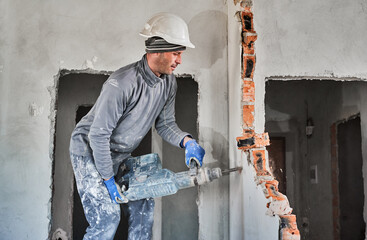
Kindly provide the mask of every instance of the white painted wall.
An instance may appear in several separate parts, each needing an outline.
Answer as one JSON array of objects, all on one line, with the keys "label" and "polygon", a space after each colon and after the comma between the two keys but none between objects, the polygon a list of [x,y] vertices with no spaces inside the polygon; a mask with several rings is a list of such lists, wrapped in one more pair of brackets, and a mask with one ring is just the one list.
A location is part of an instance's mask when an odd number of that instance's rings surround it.
[{"label": "white painted wall", "polygon": [[[50,213],[51,186],[53,126],[52,121],[55,114],[49,110],[53,107],[53,97],[49,90],[54,93],[54,77],[60,69],[84,69],[86,60],[92,60],[95,70],[113,71],[124,65],[140,59],[144,51],[144,41],[138,34],[147,19],[157,12],[165,11],[178,14],[188,23],[192,42],[196,45],[196,49],[186,51],[183,58],[183,64],[176,70],[178,74],[192,74],[199,83],[200,94],[199,105],[199,134],[200,142],[207,150],[206,162],[215,165],[228,165],[227,158],[219,158],[228,155],[228,111],[227,70],[227,7],[224,0],[215,0],[199,2],[193,0],[183,1],[100,1],[33,1],[5,0],[0,2],[0,151],[0,179],[1,183],[0,208],[0,233],[2,239],[47,239]],[[199,201],[200,239],[228,239],[228,189],[226,185],[217,183],[203,188]],[[33,102],[36,106],[37,114],[30,116],[29,107]],[[219,211],[213,211],[214,206]]]}]

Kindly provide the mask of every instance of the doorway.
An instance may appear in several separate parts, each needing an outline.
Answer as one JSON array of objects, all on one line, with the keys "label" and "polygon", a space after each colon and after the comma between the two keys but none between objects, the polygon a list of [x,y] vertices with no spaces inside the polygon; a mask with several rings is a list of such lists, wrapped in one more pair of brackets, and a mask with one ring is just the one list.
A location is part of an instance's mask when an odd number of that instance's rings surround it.
[{"label": "doorway", "polygon": [[[350,239],[359,239],[360,234],[364,236],[365,223],[362,218],[366,213],[365,206],[364,189],[366,174],[363,162],[367,155],[367,128],[367,82],[360,81],[312,80],[302,80],[298,79],[292,81],[268,80],[266,84],[265,105],[265,131],[269,133],[270,138],[275,137],[285,137],[285,157],[286,193],[293,211],[297,216],[297,224],[300,231],[302,240],[333,239],[337,240]],[[341,219],[344,215],[346,219],[353,218],[360,220],[353,220],[354,228],[348,227],[348,221]],[[353,202],[350,198],[342,200],[342,198],[351,197],[359,200],[351,206],[342,202]],[[351,127],[347,121],[341,123],[337,121],[341,119],[351,119]],[[271,144],[269,154],[270,158],[269,165],[272,164]],[[358,212],[359,216],[349,216],[353,211]],[[346,160],[339,160],[338,155],[345,156]],[[360,160],[349,160],[350,155]],[[343,191],[353,191],[353,192],[339,193],[339,189]],[[358,208],[358,210],[349,210],[348,207]],[[340,205],[336,201],[335,196],[340,199]],[[348,177],[353,171],[353,178]],[[347,233],[342,228],[352,232]],[[349,213],[345,216],[342,211]],[[345,177],[349,180],[341,180]],[[346,166],[337,164],[348,164]]]},{"label": "doorway", "polygon": [[285,162],[286,162],[285,158],[286,152],[285,145],[286,147],[285,137],[274,137],[270,136],[270,145],[266,148],[268,152],[269,156],[269,165],[274,177],[279,183],[278,188],[280,193],[286,194],[286,167]]},{"label": "doorway", "polygon": [[[103,84],[110,74],[94,74],[79,72],[61,71],[60,75],[55,109],[57,113],[55,126],[53,176],[53,192],[51,206],[51,235],[56,229],[60,228],[64,230],[70,238],[75,240],[82,239],[87,225],[81,203],[75,187],[75,182],[69,155],[69,143],[71,134],[76,124],[92,107],[98,97]],[[198,212],[196,203],[197,195],[197,188],[184,189],[175,195],[163,198],[161,211],[157,215],[163,215],[161,231],[162,239],[170,239],[174,238],[181,239],[197,239],[198,233]],[[181,129],[190,133],[197,139],[197,116],[198,84],[190,77],[177,77],[178,89],[176,99],[176,120]],[[162,143],[162,155],[163,167],[175,172],[187,170],[184,161],[184,150],[170,145],[166,143]],[[131,155],[135,156],[152,152],[152,131],[150,131],[139,146]],[[127,219],[122,211],[122,218],[115,239],[127,239]]]},{"label": "doorway", "polygon": [[[198,195],[198,189],[195,187],[178,191],[176,194],[162,198],[162,240],[169,240],[173,239],[177,240],[198,239],[199,227],[198,210],[196,202]],[[176,121],[178,125],[183,131],[188,132],[196,139],[198,139],[197,123],[198,113],[197,107],[198,99],[198,84],[190,77],[181,77],[177,79],[178,88],[175,102],[176,116]],[[175,147],[166,142],[163,142],[163,168],[167,168],[174,172],[180,172],[188,170],[185,164],[185,156],[184,149]]]},{"label": "doorway", "polygon": [[87,111],[88,106],[92,106],[96,100],[103,84],[109,75],[107,74],[94,74],[74,72],[64,70],[60,72],[60,76],[58,84],[56,104],[55,108],[56,112],[56,118],[54,142],[53,180],[53,188],[51,206],[51,235],[56,229],[61,228],[66,232],[69,238],[73,238],[73,218],[74,196],[74,176],[70,160],[69,149],[70,136],[75,126],[76,116],[76,111],[81,106],[85,106],[83,115]]},{"label": "doorway", "polygon": [[337,144],[338,148],[337,152],[338,166],[338,185],[339,206],[333,206],[338,208],[339,216],[339,230],[340,240],[348,240],[350,239],[361,240],[365,239],[365,231],[366,225],[363,218],[364,198],[364,187],[362,171],[363,158],[362,160],[361,131],[360,116],[357,116],[337,124]]}]

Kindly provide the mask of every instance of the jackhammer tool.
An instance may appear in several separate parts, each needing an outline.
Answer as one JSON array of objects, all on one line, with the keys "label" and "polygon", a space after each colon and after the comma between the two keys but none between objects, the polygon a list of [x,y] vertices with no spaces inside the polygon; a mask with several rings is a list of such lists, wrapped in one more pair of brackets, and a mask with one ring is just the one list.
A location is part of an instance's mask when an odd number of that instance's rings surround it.
[{"label": "jackhammer tool", "polygon": [[160,197],[175,194],[178,190],[200,185],[207,183],[219,178],[223,175],[229,174],[230,172],[241,171],[241,167],[224,170],[217,168],[198,168],[194,161],[191,162],[189,171],[175,173],[167,169],[162,169],[162,165],[158,154],[154,153],[141,156],[129,158],[122,163],[115,178],[117,183],[121,187],[123,195],[130,201],[133,201],[141,199]]}]

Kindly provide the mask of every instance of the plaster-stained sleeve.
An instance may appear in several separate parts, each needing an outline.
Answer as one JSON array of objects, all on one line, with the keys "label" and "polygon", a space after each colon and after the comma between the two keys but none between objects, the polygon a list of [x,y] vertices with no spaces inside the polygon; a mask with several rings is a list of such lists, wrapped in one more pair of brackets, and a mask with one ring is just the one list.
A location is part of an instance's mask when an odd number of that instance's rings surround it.
[{"label": "plaster-stained sleeve", "polygon": [[186,136],[191,135],[191,134],[182,131],[177,125],[175,118],[175,100],[177,88],[177,83],[175,78],[173,78],[174,84],[173,84],[170,92],[170,96],[155,122],[155,127],[159,135],[166,141],[175,146],[181,147],[180,144],[181,140]]},{"label": "plaster-stained sleeve", "polygon": [[110,153],[110,137],[126,107],[126,102],[124,99],[124,93],[119,87],[115,79],[109,79],[104,85],[95,105],[95,116],[88,135],[91,149],[92,149],[96,167],[102,178],[107,179],[114,175],[113,169],[113,165]]}]

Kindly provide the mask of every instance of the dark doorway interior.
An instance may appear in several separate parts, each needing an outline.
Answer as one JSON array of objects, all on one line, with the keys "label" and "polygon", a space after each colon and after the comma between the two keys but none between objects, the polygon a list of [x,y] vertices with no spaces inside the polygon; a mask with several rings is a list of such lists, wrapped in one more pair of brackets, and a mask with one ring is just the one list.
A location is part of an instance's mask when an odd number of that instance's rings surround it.
[{"label": "dark doorway interior", "polygon": [[340,224],[340,240],[349,240],[353,239],[357,240],[361,240],[365,239],[365,223],[363,218],[364,198],[364,191],[362,171],[361,133],[360,117],[356,117],[338,125],[337,130],[339,173],[339,182]]},{"label": "dark doorway interior", "polygon": [[285,154],[285,137],[270,137],[270,146],[267,147],[268,152],[269,156],[269,162],[270,168],[275,178],[279,183],[278,188],[279,186],[279,191],[284,194],[286,194],[286,175]]},{"label": "dark doorway interior", "polygon": [[[162,202],[162,240],[169,240],[173,239],[177,240],[198,239],[199,224],[198,221],[198,210],[196,202],[198,195],[197,188],[189,188],[180,191],[174,195],[163,197]],[[191,133],[196,140],[198,138],[197,129],[197,122],[198,114],[197,110],[198,94],[198,84],[190,77],[177,78],[178,89],[175,103],[176,117],[176,121],[179,127],[184,131]],[[165,142],[163,144],[163,167],[175,172],[188,171],[184,161],[184,150],[173,146]]]},{"label": "dark doorway interior", "polygon": [[[52,220],[51,233],[61,227],[71,238],[73,234],[74,177],[69,154],[69,146],[71,134],[75,126],[76,116],[76,111],[79,106],[92,106],[97,99],[103,83],[108,78],[108,74],[100,74],[78,73],[62,70],[60,75],[57,92],[56,106],[56,120],[54,146],[53,179],[53,191],[51,207]],[[88,109],[79,108],[80,115],[83,115],[82,111],[86,112]]]},{"label": "dark doorway interior", "polygon": [[[362,160],[361,151],[365,149],[366,135],[360,128],[366,125],[367,82],[361,81],[302,80],[301,80],[291,81],[270,80],[266,82],[265,109],[265,128],[271,139],[271,144],[268,148],[270,159],[269,163],[272,168],[275,176],[279,167],[275,165],[276,171],[272,167],[273,159],[282,157],[273,155],[272,148],[276,143],[272,137],[285,137],[286,167],[286,193],[294,214],[297,214],[297,224],[300,231],[302,240],[335,239],[361,239],[365,232],[363,219],[364,203],[364,192],[362,173]],[[355,121],[353,128],[346,122],[340,124],[339,120],[358,115],[359,117],[350,121]]]},{"label": "dark doorway interior", "polygon": [[[74,187],[73,200],[74,198],[73,207],[73,239],[75,240],[82,239],[84,235],[85,231],[85,230],[88,226],[88,223],[85,217],[83,209],[79,195],[77,191],[77,188],[75,178],[74,179]],[[92,107],[92,105],[88,105],[86,106],[79,106],[76,113],[76,119],[75,124],[77,124],[89,111]]]}]

